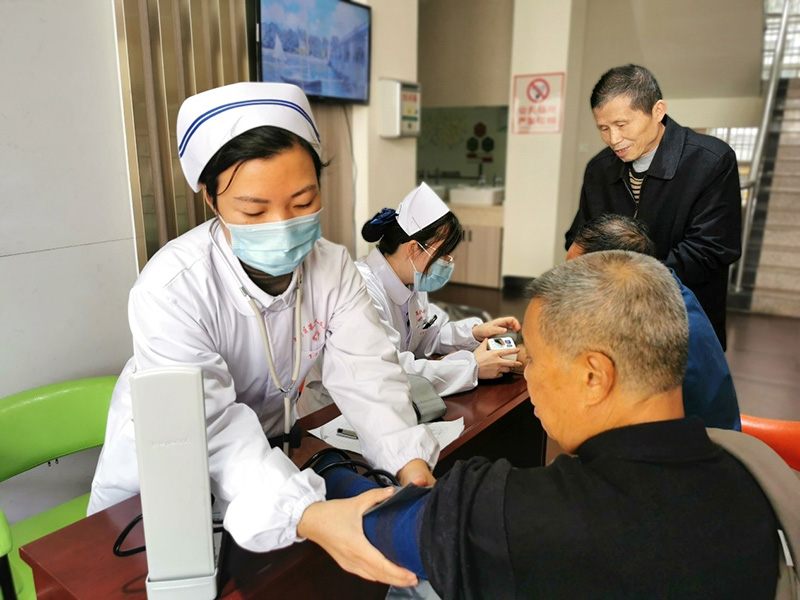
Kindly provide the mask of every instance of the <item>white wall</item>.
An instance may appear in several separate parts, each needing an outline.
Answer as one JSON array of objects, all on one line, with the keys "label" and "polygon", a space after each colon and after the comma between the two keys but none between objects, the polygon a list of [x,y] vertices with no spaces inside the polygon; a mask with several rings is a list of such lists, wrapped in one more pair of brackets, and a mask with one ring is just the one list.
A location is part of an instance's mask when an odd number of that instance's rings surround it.
[{"label": "white wall", "polygon": [[426,107],[502,106],[508,104],[511,58],[510,54],[514,0],[419,0],[419,44],[421,60],[419,64],[419,79],[422,85],[422,103]]},{"label": "white wall", "polygon": [[[548,0],[528,0],[515,3],[512,51],[512,76],[565,72],[564,112],[563,127],[560,133],[515,134],[509,124],[504,221],[503,276],[529,277],[541,274],[563,258],[563,233],[569,225],[572,209],[559,201],[571,187],[576,158],[577,122],[573,115],[578,111],[586,0],[562,0],[554,4]],[[509,110],[509,120],[513,122],[514,114]]]},{"label": "white wall", "polygon": [[123,132],[114,19],[111,0],[30,0],[0,2],[0,77],[4,87],[0,99],[0,332],[0,397],[36,386],[79,377],[118,373],[132,351],[126,315],[127,294],[136,276],[131,209]]},{"label": "white wall", "polygon": [[379,78],[386,78],[412,82],[417,80],[417,0],[371,0],[367,3],[372,7],[371,74],[370,104],[366,106],[354,106],[353,111],[353,129],[355,161],[357,170],[355,219],[358,257],[367,253],[369,245],[360,237],[361,225],[383,207],[396,207],[406,194],[416,186],[416,137],[387,139],[379,137],[380,100],[378,90]]},{"label": "white wall", "polygon": [[763,112],[765,97],[704,98],[666,98],[668,114],[683,126],[694,128],[737,127],[759,127]]}]

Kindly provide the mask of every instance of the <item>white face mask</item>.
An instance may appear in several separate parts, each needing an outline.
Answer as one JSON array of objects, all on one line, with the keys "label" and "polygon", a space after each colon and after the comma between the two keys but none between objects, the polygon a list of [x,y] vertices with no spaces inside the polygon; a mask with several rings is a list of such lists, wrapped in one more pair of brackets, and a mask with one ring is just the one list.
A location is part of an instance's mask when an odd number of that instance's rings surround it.
[{"label": "white face mask", "polygon": [[317,239],[321,238],[320,211],[312,214],[283,221],[251,225],[236,225],[228,224],[218,215],[219,220],[229,229],[233,254],[248,265],[265,273],[275,276],[283,275],[294,271],[311,251]]}]

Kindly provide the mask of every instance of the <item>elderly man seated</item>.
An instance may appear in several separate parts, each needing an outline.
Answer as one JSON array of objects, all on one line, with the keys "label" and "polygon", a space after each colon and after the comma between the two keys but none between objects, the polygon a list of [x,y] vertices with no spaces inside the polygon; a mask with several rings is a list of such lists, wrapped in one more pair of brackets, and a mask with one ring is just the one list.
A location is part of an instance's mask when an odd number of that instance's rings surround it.
[{"label": "elderly man seated", "polygon": [[[563,455],[543,468],[515,469],[504,459],[493,463],[479,457],[457,464],[424,496],[370,513],[362,521],[368,537],[389,559],[414,570],[444,598],[773,598],[776,590],[778,551],[775,516],[761,489],[742,464],[710,440],[700,418],[683,416],[682,381],[688,350],[687,313],[678,285],[667,268],[649,256],[623,251],[589,253],[552,269],[534,281],[523,327],[527,361],[524,374],[535,411],[547,433],[573,456]],[[349,496],[364,488],[363,479],[342,467],[325,471],[329,497]]]}]

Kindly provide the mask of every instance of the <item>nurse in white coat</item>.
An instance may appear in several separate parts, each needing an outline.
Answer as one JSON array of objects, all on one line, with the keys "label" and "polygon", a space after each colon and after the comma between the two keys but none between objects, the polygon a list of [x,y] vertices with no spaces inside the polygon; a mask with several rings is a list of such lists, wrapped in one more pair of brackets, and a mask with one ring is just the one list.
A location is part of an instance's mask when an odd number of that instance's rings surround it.
[{"label": "nurse in white coat", "polygon": [[426,426],[417,425],[406,378],[376,314],[361,277],[344,248],[320,238],[319,214],[322,207],[319,182],[322,164],[320,139],[306,98],[300,89],[288,84],[241,83],[210,90],[187,99],[179,110],[177,135],[181,165],[191,188],[202,193],[217,216],[167,244],[146,265],[130,294],[129,319],[134,341],[134,354],[122,372],[112,398],[104,444],[92,486],[90,515],[139,492],[128,374],[144,369],[188,363],[203,369],[212,491],[225,511],[224,524],[239,545],[254,552],[278,549],[308,536],[326,549],[343,567],[365,577],[399,585],[414,583],[414,575],[387,561],[363,538],[360,513],[386,495],[382,492],[349,505],[324,501],[325,482],[311,470],[299,471],[281,449],[270,445],[284,430],[284,400],[295,403],[299,384],[324,349],[325,385],[360,438],[365,457],[375,465],[397,474],[401,482],[434,483],[430,471],[438,456],[438,444]]},{"label": "nurse in white coat", "polygon": [[[430,381],[438,394],[444,396],[475,388],[479,379],[495,379],[522,364],[502,357],[506,354],[516,353],[517,349],[487,350],[488,338],[521,329],[515,317],[503,317],[484,323],[477,317],[452,322],[444,311],[428,301],[428,292],[436,291],[446,284],[454,270],[451,254],[461,240],[462,230],[457,218],[429,186],[424,183],[407,195],[396,210],[385,208],[362,227],[362,236],[367,242],[379,242],[368,256],[356,262],[383,325],[398,352],[400,364],[406,372],[424,377]],[[331,402],[324,385],[324,375],[315,367],[306,382],[299,408],[302,414],[307,414]]]}]

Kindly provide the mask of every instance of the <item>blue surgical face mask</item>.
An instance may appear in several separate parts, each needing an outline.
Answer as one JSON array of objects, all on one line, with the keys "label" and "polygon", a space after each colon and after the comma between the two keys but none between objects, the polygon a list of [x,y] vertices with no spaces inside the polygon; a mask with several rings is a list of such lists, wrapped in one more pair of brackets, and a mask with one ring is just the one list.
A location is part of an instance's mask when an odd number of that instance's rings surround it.
[{"label": "blue surgical face mask", "polygon": [[[454,263],[441,258],[436,260],[426,273],[422,273],[417,270],[413,260],[411,262],[415,272],[414,279],[414,290],[420,292],[433,292],[442,288],[451,278],[454,268]],[[425,253],[430,256],[430,252],[421,244],[417,242]]]},{"label": "blue surgical face mask", "polygon": [[430,267],[429,272],[424,274],[415,270],[415,290],[423,292],[433,292],[439,290],[449,281],[454,269],[454,265],[439,259]]},{"label": "blue surgical face mask", "polygon": [[320,211],[313,214],[282,221],[251,225],[238,225],[228,224],[219,216],[220,221],[227,227],[230,233],[232,251],[235,256],[248,265],[265,273],[275,276],[283,275],[294,271],[310,252],[316,242],[321,236]]}]

